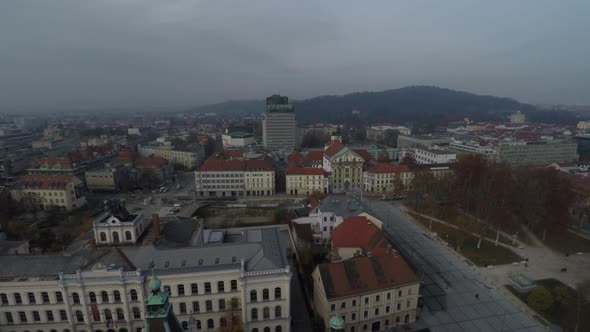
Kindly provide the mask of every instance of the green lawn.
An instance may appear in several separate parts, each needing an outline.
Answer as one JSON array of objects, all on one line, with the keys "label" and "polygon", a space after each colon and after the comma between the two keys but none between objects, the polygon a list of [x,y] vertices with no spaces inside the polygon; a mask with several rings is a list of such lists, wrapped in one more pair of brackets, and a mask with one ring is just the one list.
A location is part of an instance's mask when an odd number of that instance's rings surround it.
[{"label": "green lawn", "polygon": [[[539,314],[549,321],[562,327],[564,331],[573,331],[576,325],[578,314],[578,293],[574,290],[568,287],[569,293],[569,299],[566,303],[562,304],[554,302],[550,308],[543,312],[539,312]],[[581,297],[580,305],[579,322],[578,331],[590,331],[590,304]],[[562,286],[567,286],[555,279],[544,279],[535,281],[538,286],[542,286],[546,288],[552,293],[555,288]],[[525,303],[527,303],[527,298],[528,294],[522,294],[518,292],[511,286],[506,286],[508,290],[515,295]]]},{"label": "green lawn", "polygon": [[[510,264],[514,262],[522,260],[522,258],[509,249],[501,246],[495,246],[492,242],[484,240],[478,250],[477,246],[478,238],[468,233],[437,222],[432,222],[432,232],[436,232],[441,239],[448,243],[451,248],[456,249],[461,236],[465,238],[460,253],[475,264],[479,266],[496,265]],[[429,222],[426,218],[410,213],[412,217],[427,228],[429,227]]]}]

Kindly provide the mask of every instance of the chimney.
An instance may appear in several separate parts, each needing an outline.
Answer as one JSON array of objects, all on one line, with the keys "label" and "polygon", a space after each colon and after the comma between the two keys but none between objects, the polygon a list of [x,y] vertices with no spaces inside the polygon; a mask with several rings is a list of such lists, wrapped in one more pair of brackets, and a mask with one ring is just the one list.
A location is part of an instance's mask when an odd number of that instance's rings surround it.
[{"label": "chimney", "polygon": [[160,230],[161,232],[160,226],[160,222],[159,215],[157,214],[153,214],[152,217],[152,223],[154,228],[155,236],[156,234],[156,239],[159,239],[160,235]]}]

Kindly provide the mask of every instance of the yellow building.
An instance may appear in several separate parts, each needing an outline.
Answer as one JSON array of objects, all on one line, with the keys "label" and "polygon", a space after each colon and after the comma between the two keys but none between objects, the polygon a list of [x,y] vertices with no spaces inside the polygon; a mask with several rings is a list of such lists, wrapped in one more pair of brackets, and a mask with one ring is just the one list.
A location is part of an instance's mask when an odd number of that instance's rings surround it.
[{"label": "yellow building", "polygon": [[373,158],[364,150],[354,150],[347,147],[337,140],[332,140],[327,144],[324,152],[323,165],[324,170],[331,173],[330,180],[330,186],[333,191],[341,191],[362,190],[363,186],[363,169],[367,160]]},{"label": "yellow building", "polygon": [[367,167],[363,173],[364,191],[369,192],[374,192],[389,193],[398,192],[400,193],[408,188],[411,183],[412,176],[407,165],[398,165],[382,163],[378,163],[378,164]]},{"label": "yellow building", "polygon": [[306,167],[292,167],[287,170],[286,177],[286,193],[289,195],[308,195],[315,192],[328,193],[330,190],[330,183],[328,175],[322,168]]},{"label": "yellow building", "polygon": [[118,185],[117,170],[114,168],[105,168],[107,169],[87,171],[85,175],[87,189],[93,191],[97,190],[100,191],[102,190],[107,191],[115,191],[118,189]]},{"label": "yellow building", "polygon": [[244,177],[244,189],[247,195],[259,196],[266,195],[275,195],[275,174],[271,162],[266,160],[247,160],[243,162],[245,166]]},{"label": "yellow building", "polygon": [[46,209],[54,207],[64,209],[68,211],[78,208],[86,204],[85,192],[83,183],[76,176],[54,176],[32,175],[26,175],[19,178],[16,183],[10,191],[12,199],[19,202],[23,202],[27,208],[37,208]]},{"label": "yellow building", "polygon": [[177,150],[170,146],[139,146],[139,153],[143,156],[152,156],[159,157],[163,158],[167,160],[172,164],[178,164],[187,169],[193,169],[199,166],[203,160],[203,151],[200,145],[195,146],[196,151],[191,151]]}]

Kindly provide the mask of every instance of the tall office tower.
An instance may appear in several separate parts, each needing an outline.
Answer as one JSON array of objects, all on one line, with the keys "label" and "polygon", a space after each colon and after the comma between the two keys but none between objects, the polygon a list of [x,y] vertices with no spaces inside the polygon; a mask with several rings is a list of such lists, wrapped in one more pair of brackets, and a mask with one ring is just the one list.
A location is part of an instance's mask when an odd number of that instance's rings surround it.
[{"label": "tall office tower", "polygon": [[263,144],[264,148],[271,150],[285,150],[290,152],[295,148],[296,142],[296,119],[293,105],[288,103],[288,96],[273,95],[266,98],[267,109],[262,118]]}]

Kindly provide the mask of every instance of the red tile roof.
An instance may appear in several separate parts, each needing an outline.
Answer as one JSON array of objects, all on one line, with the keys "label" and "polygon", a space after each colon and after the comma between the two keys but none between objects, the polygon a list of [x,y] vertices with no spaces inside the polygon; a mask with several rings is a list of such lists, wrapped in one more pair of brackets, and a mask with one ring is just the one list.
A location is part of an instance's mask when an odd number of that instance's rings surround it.
[{"label": "red tile roof", "polygon": [[314,162],[323,161],[323,157],[324,151],[308,151],[304,158],[304,162]]},{"label": "red tile roof", "polygon": [[383,163],[379,163],[377,164],[368,166],[365,171],[371,173],[380,173],[378,174],[387,173],[394,173],[409,172],[409,169],[407,165],[399,165]]},{"label": "red tile roof", "polygon": [[235,171],[244,170],[244,162],[241,160],[230,160],[216,159],[208,158],[204,163],[199,169],[199,171]]},{"label": "red tile roof", "polygon": [[136,157],[136,153],[130,149],[126,148],[122,148],[124,149],[120,150],[117,156],[117,159],[120,160],[125,160],[130,161],[135,159]]},{"label": "red tile roof", "polygon": [[326,176],[326,173],[324,169],[315,167],[289,167],[287,170],[286,174],[289,175],[319,175]]},{"label": "red tile roof", "polygon": [[364,149],[353,149],[353,151],[362,157],[365,161],[366,162],[374,159],[373,156]]},{"label": "red tile roof", "polygon": [[58,168],[63,169],[72,169],[74,168],[74,164],[71,159],[72,158],[66,157],[56,157],[48,156],[40,159],[38,163],[37,167],[49,168],[50,169],[58,167]]},{"label": "red tile roof", "polygon": [[252,171],[258,170],[265,171],[272,171],[273,169],[273,165],[271,161],[269,160],[245,160],[244,162],[245,166],[245,170]]},{"label": "red tile roof", "polygon": [[168,160],[165,159],[160,157],[143,157],[141,158],[140,158],[136,161],[135,166],[141,168],[160,168],[164,167],[168,165]]},{"label": "red tile roof", "polygon": [[63,189],[66,185],[74,180],[74,176],[62,175],[58,176],[40,175],[26,175],[18,178],[16,185],[17,188],[28,189],[35,189],[52,190]]},{"label": "red tile roof", "polygon": [[301,154],[297,151],[293,151],[287,158],[288,163],[289,167],[293,166],[298,166],[302,158]]},{"label": "red tile roof", "polygon": [[332,230],[331,234],[332,242],[332,247],[334,250],[338,248],[358,248],[365,249],[369,253],[373,255],[381,255],[391,252],[391,245],[384,236],[382,231],[368,219],[363,216],[353,216],[346,219]]},{"label": "red tile roof", "polygon": [[334,156],[334,155],[346,147],[341,143],[338,141],[334,140],[327,143],[327,147],[324,152],[324,154],[330,157]]},{"label": "red tile roof", "polygon": [[320,264],[318,267],[327,297],[329,299],[346,297],[371,292],[381,289],[393,288],[414,283],[419,282],[419,276],[411,268],[403,258],[394,253],[378,256],[359,256],[344,261]]}]

